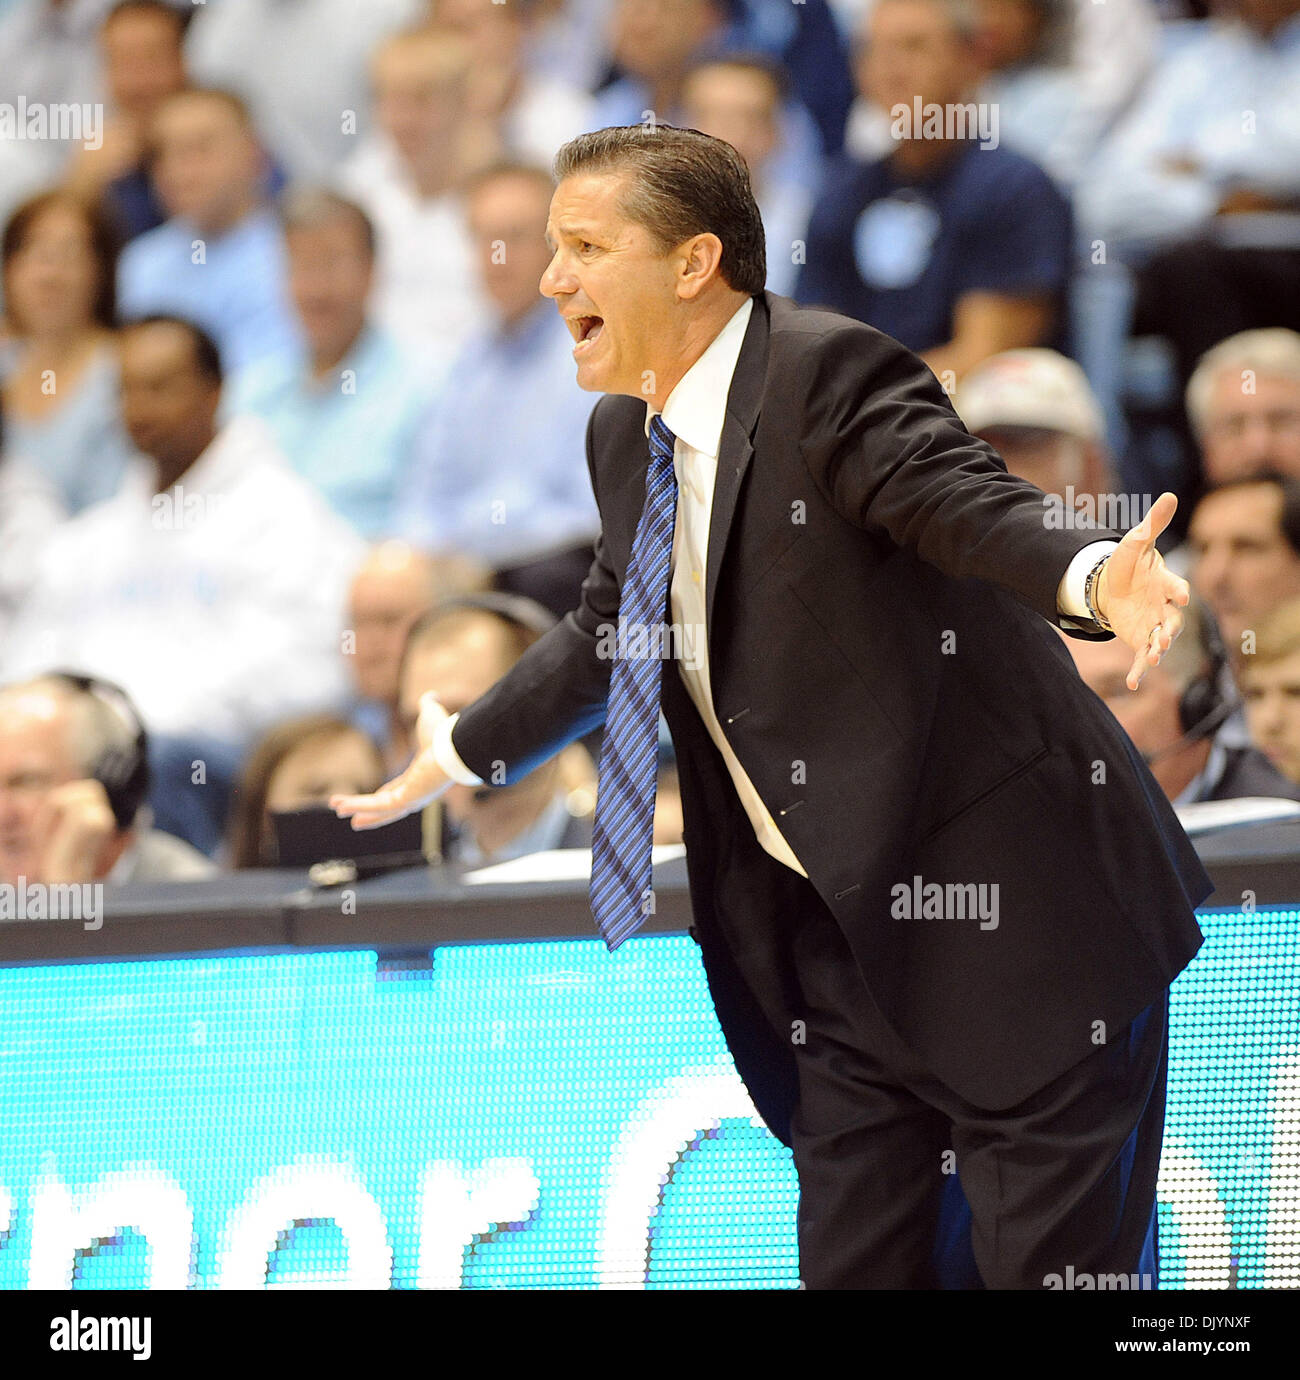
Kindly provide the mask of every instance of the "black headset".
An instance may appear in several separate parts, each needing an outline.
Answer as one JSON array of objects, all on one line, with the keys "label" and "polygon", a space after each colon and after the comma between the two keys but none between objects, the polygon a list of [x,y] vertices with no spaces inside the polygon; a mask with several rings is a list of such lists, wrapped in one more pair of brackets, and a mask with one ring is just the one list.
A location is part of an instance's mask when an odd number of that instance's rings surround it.
[{"label": "black headset", "polygon": [[1209,666],[1188,683],[1179,701],[1179,717],[1183,735],[1172,743],[1154,752],[1142,754],[1148,765],[1212,734],[1236,711],[1241,702],[1232,681],[1229,659],[1216,619],[1208,607],[1202,603],[1199,612],[1200,643],[1209,660]]},{"label": "black headset", "polygon": [[89,775],[103,786],[119,830],[130,828],[147,798],[151,782],[148,754],[148,735],[142,720],[133,702],[124,690],[113,682],[79,672],[58,670],[47,673],[50,678],[60,681],[78,693],[93,697],[128,725],[133,734],[131,747],[109,746],[91,767]]}]

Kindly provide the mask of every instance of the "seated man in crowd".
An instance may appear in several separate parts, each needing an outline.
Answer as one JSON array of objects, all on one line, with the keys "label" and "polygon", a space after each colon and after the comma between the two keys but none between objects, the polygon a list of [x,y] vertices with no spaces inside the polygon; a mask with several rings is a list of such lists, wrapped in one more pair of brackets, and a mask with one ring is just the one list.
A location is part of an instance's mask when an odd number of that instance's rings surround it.
[{"label": "seated man in crowd", "polygon": [[1273,607],[1300,593],[1300,480],[1269,473],[1216,485],[1201,496],[1191,515],[1186,546],[1189,561],[1186,578],[1215,614],[1235,669],[1243,653],[1245,636]]},{"label": "seated man in crowd", "polygon": [[576,606],[600,523],[586,463],[586,425],[595,399],[576,385],[572,355],[575,339],[553,303],[540,296],[537,285],[550,260],[545,231],[553,184],[549,172],[526,165],[506,164],[483,171],[469,183],[467,194],[478,276],[493,307],[487,324],[465,345],[416,439],[399,534],[418,548],[467,553],[494,569],[497,587],[533,598],[559,616]]},{"label": "seated man in crowd", "polygon": [[0,655],[0,674],[7,679],[67,663],[112,679],[129,691],[156,736],[182,745],[176,774],[159,782],[166,793],[183,795],[216,824],[211,839],[183,828],[189,840],[214,844],[224,820],[224,800],[216,787],[248,742],[268,725],[296,713],[343,704],[347,693],[339,645],[347,584],[365,549],[360,539],[282,460],[259,421],[242,417],[217,428],[222,373],[215,345],[199,328],[174,318],[153,318],[124,327],[121,338],[122,409],[129,435],[147,459],[128,474],[117,494],[65,523],[48,544],[35,575],[32,590]]},{"label": "seated man in crowd", "polygon": [[[588,752],[576,742],[512,785],[454,784],[441,798],[455,834],[446,854],[446,860],[472,866],[494,863],[549,849],[590,847],[596,772]],[[411,630],[402,664],[400,698],[410,740],[414,741],[421,696],[431,691],[445,709],[454,715],[490,689],[554,621],[544,609],[519,596],[488,595],[475,607],[474,596],[446,601],[425,614]]]},{"label": "seated man in crowd", "polygon": [[1201,454],[1201,474],[1207,484],[1214,485],[1271,471],[1300,480],[1300,334],[1282,327],[1241,332],[1221,341],[1201,357],[1186,389],[1186,407]]},{"label": "seated man in crowd", "polygon": [[373,279],[375,236],[370,220],[359,207],[332,192],[304,188],[287,192],[279,207],[288,253],[290,291],[306,349],[262,358],[232,379],[224,409],[230,415],[246,411],[264,420],[293,469],[311,484],[365,537],[374,541],[391,533],[396,524],[401,478],[409,465],[412,439],[428,404],[432,374],[409,345],[399,346],[383,327],[367,319],[367,307]]},{"label": "seated man in crowd", "polygon": [[286,261],[281,228],[267,197],[268,165],[247,111],[239,98],[220,90],[188,90],[169,97],[160,105],[152,126],[155,183],[169,220],[128,243],[118,264],[118,305],[124,317],[158,313],[177,313],[203,327],[217,341],[225,368],[233,373],[260,356],[287,352],[298,345],[298,329],[288,297]]},{"label": "seated man in crowd", "polygon": [[1242,656],[1238,675],[1250,736],[1274,767],[1294,783],[1300,784],[1300,596],[1280,603],[1261,619],[1254,631],[1253,647]]},{"label": "seated man in crowd", "polygon": [[1009,471],[1064,501],[1065,512],[1073,512],[1078,500],[1092,500],[1100,521],[1112,527],[1137,524],[1112,522],[1094,504],[1112,492],[1115,482],[1104,440],[1104,424],[1100,408],[1079,365],[1058,353],[1041,347],[1002,352],[977,365],[962,381],[954,404],[968,430],[993,446],[1003,458]]},{"label": "seated man in crowd", "polygon": [[1137,691],[1129,691],[1124,683],[1133,658],[1118,640],[1094,641],[1064,637],[1083,680],[1105,702],[1147,762],[1157,782],[1174,805],[1249,797],[1276,797],[1300,801],[1300,786],[1284,777],[1254,745],[1241,742],[1239,732],[1228,724],[1240,706],[1225,652],[1211,613],[1195,594],[1183,611],[1186,625],[1159,665],[1149,669]]},{"label": "seated man in crowd", "polygon": [[783,70],[771,60],[737,55],[700,63],[690,70],[683,85],[683,118],[686,126],[722,139],[737,149],[745,160],[765,231],[767,262],[767,289],[780,295],[792,295],[802,259],[812,193],[780,167],[782,139],[780,112],[789,86]]},{"label": "seated man in crowd", "polygon": [[0,881],[16,886],[21,878],[40,884],[195,880],[215,874],[215,866],[189,844],[151,827],[145,800],[149,785],[147,732],[119,687],[82,676],[51,674],[0,688]]},{"label": "seated man in crowd", "polygon": [[163,100],[188,86],[184,49],[185,30],[191,12],[162,0],[119,0],[105,18],[99,32],[99,47],[110,106],[101,144],[79,151],[68,173],[68,187],[86,199],[100,200],[117,225],[124,241],[161,225],[167,216],[149,174],[149,130]]},{"label": "seated man in crowd", "polygon": [[378,244],[374,313],[378,321],[402,341],[428,353],[440,371],[446,367],[484,314],[473,262],[461,188],[467,155],[464,146],[469,130],[465,105],[471,80],[472,49],[466,37],[445,25],[398,32],[379,45],[371,59],[375,127],[338,171],[338,188],[365,209],[376,229]]},{"label": "seated man in crowd", "polygon": [[404,769],[415,749],[413,740],[409,740],[399,701],[399,671],[408,633],[421,614],[445,597],[488,589],[491,572],[471,558],[452,554],[434,557],[395,539],[379,543],[371,549],[352,579],[348,599],[348,628],[343,649],[357,699],[350,718],[382,749],[385,781]]},{"label": "seated man in crowd", "polygon": [[807,257],[794,294],[803,305],[828,307],[878,328],[918,353],[948,388],[984,358],[1006,349],[1054,343],[1059,338],[1071,245],[1071,207],[1040,167],[996,142],[991,125],[981,134],[973,94],[978,78],[970,12],[941,0],[878,0],[867,17],[858,79],[872,99],[892,115],[893,150],[866,164],[844,156],[830,165],[814,207],[807,235]]}]

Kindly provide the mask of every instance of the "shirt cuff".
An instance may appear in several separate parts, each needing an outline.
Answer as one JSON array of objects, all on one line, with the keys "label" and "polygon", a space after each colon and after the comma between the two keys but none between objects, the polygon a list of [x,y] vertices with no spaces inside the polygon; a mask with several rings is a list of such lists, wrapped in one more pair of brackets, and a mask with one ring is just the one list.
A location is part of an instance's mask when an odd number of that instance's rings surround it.
[{"label": "shirt cuff", "polygon": [[1102,556],[1116,549],[1120,543],[1113,540],[1102,540],[1085,545],[1074,555],[1058,587],[1057,602],[1059,611],[1063,614],[1078,618],[1091,623],[1093,620],[1084,596],[1084,588],[1087,574]]},{"label": "shirt cuff", "polygon": [[451,733],[459,717],[459,713],[454,713],[442,722],[436,732],[431,746],[436,760],[444,772],[453,780],[461,784],[472,786],[482,785],[484,780],[467,767],[456,751],[452,742]]}]

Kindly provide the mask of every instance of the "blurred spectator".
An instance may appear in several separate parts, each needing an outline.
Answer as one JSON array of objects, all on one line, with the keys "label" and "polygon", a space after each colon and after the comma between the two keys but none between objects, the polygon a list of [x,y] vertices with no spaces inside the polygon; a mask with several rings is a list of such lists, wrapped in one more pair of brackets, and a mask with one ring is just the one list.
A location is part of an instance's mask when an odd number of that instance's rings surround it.
[{"label": "blurred spectator", "polygon": [[1186,409],[1201,450],[1201,475],[1210,485],[1272,471],[1300,479],[1300,333],[1280,328],[1245,331],[1220,342],[1202,357],[1186,389]]},{"label": "blurred spectator", "polygon": [[161,0],[119,0],[105,19],[98,37],[110,108],[101,146],[82,151],[73,162],[65,182],[81,197],[103,203],[126,241],[163,223],[167,215],[154,188],[147,165],[147,142],[152,121],[163,99],[187,87],[183,42],[189,13]]},{"label": "blurred spectator", "polygon": [[118,266],[119,305],[124,316],[174,312],[196,322],[217,340],[225,370],[233,373],[258,357],[291,351],[298,346],[298,331],[286,290],[287,269],[281,228],[265,196],[268,167],[243,103],[228,92],[192,89],[167,98],[159,108],[151,131],[156,147],[154,175],[159,195],[171,219],[127,244]]},{"label": "blurred spectator", "polygon": [[0,408],[0,648],[5,645],[12,619],[30,591],[38,559],[55,530],[66,515],[58,493],[37,471],[10,456],[5,446],[3,412]]},{"label": "blurred spectator", "polygon": [[398,773],[409,761],[415,748],[408,739],[399,706],[399,669],[407,635],[421,613],[447,596],[488,589],[491,572],[465,556],[432,557],[394,539],[374,546],[352,579],[348,602],[351,645],[345,641],[344,653],[351,656],[351,672],[358,700],[351,717],[379,745],[385,760],[385,780]]},{"label": "blurred spectator", "polygon": [[529,69],[525,60],[541,5],[540,0],[440,0],[436,7],[438,21],[461,31],[469,41],[472,57],[465,109],[468,134],[463,146],[467,171],[509,158],[549,164],[562,143],[592,127],[594,103],[585,90],[551,73]]},{"label": "blurred spectator", "polygon": [[366,320],[376,252],[373,228],[363,210],[333,192],[305,188],[286,193],[280,212],[288,252],[290,289],[306,352],[278,355],[252,362],[233,379],[223,409],[231,415],[246,411],[264,419],[291,466],[321,492],[337,512],[370,540],[386,535],[395,527],[399,480],[409,461],[412,437],[429,400],[431,366],[422,367],[410,348],[401,348],[384,329]]},{"label": "blurred spectator", "polygon": [[[114,0],[13,0],[0,11],[0,103],[15,109],[25,101],[28,108],[39,106],[48,110],[66,103],[86,109],[102,105],[103,95],[96,44],[99,26]],[[54,181],[81,143],[58,138],[23,141],[41,164],[41,181]]]},{"label": "blurred spectator", "polygon": [[285,463],[256,419],[240,418],[216,429],[222,375],[215,347],[206,335],[181,320],[153,319],[123,328],[121,344],[123,413],[131,438],[152,464],[129,472],[117,494],[62,525],[40,561],[33,590],[0,657],[0,671],[6,678],[71,663],[126,686],[155,735],[204,745],[210,773],[270,723],[299,712],[343,703],[347,692],[339,645],[347,582],[363,553],[361,541]]},{"label": "blurred spectator", "polygon": [[1280,603],[1300,593],[1300,480],[1269,473],[1218,484],[1202,495],[1190,518],[1188,544],[1190,563],[1187,576],[1196,592],[1211,606],[1235,664],[1241,655],[1243,634]]},{"label": "blurred spectator", "polygon": [[279,861],[271,813],[297,810],[327,803],[332,793],[368,794],[384,782],[384,763],[377,748],[364,732],[346,720],[326,713],[297,718],[272,727],[250,751],[236,784],[225,853],[228,866],[237,870],[277,866]]},{"label": "blurred spectator", "polygon": [[1224,729],[1238,703],[1224,651],[1210,613],[1196,596],[1183,611],[1187,622],[1159,665],[1148,669],[1136,693],[1125,684],[1134,653],[1117,638],[1096,642],[1064,637],[1083,679],[1105,702],[1147,762],[1157,782],[1174,805],[1262,796],[1300,800],[1300,788],[1281,774],[1256,747],[1240,743]]},{"label": "blurred spectator", "polygon": [[209,860],[181,840],[151,827],[145,800],[149,779],[147,732],[120,687],[77,675],[53,674],[0,688],[0,881],[14,886],[24,879],[42,884],[109,882],[191,881],[212,875],[216,870]]},{"label": "blurred spectator", "polygon": [[1255,630],[1254,651],[1241,657],[1239,680],[1251,737],[1276,769],[1294,783],[1300,783],[1300,599],[1286,600],[1260,619]]},{"label": "blurred spectator", "polygon": [[400,339],[430,352],[436,366],[445,367],[483,315],[484,305],[476,286],[460,184],[464,169],[467,103],[473,50],[462,34],[442,26],[401,33],[381,44],[372,61],[376,130],[340,170],[340,188],[366,210],[378,233],[377,283],[374,310],[377,319]]},{"label": "blurred spectator", "polygon": [[[1129,105],[1155,60],[1161,38],[1158,16],[1150,0],[1123,0],[1119,3],[1098,3],[1094,0],[953,0],[971,10],[977,62],[983,76],[976,98],[998,108],[1000,137],[1014,150],[1034,160],[1065,187],[1075,183],[1107,130]],[[890,114],[863,96],[854,103],[845,144],[861,160],[882,156],[890,146]]]},{"label": "blurred spectator", "polygon": [[1008,351],[989,357],[964,377],[954,404],[968,430],[988,442],[1002,456],[1010,472],[1063,499],[1071,509],[1077,497],[1096,499],[1112,492],[1115,483],[1105,446],[1103,418],[1081,367],[1054,351],[1039,348]]},{"label": "blurred spectator", "polygon": [[[590,847],[596,770],[584,748],[575,742],[512,785],[450,786],[441,798],[455,835],[445,853],[446,860],[472,866],[496,863],[547,849]],[[403,659],[400,680],[400,701],[409,736],[413,736],[421,695],[431,691],[450,714],[459,712],[490,689],[538,639],[547,615],[540,609],[537,626],[529,626],[488,607],[464,607],[449,601],[427,612],[411,629]],[[575,760],[584,764],[576,774],[582,785],[575,786]]]},{"label": "blurred spectator", "polygon": [[220,0],[197,10],[187,43],[190,64],[198,82],[236,91],[245,99],[274,156],[283,161],[294,179],[320,180],[356,148],[358,134],[365,130],[366,60],[378,41],[419,17],[423,8],[419,0]]},{"label": "blurred spectator", "polygon": [[10,452],[55,486],[64,505],[73,513],[116,492],[131,452],[117,410],[118,368],[114,326],[115,236],[103,213],[65,193],[47,192],[18,208],[5,228],[0,250],[9,337],[3,351],[3,394]]},{"label": "blurred spectator", "polygon": [[868,323],[921,354],[947,387],[981,360],[1002,350],[1048,343],[1057,335],[1070,250],[1070,208],[1048,176],[1032,162],[997,144],[990,130],[971,130],[967,117],[977,72],[969,11],[938,0],[878,0],[867,21],[860,75],[863,88],[880,107],[896,113],[894,149],[884,158],[865,164],[846,158],[832,164],[815,206],[808,232],[807,257],[795,294],[807,305],[824,305]]},{"label": "blurred spectator", "polygon": [[695,63],[731,52],[759,50],[788,68],[794,96],[783,104],[778,172],[783,179],[799,181],[811,190],[817,184],[823,154],[839,152],[851,91],[842,41],[822,0],[791,7],[780,0],[614,0],[609,23],[610,55],[617,77],[597,93],[592,128],[654,122],[684,125],[682,98],[686,76]]},{"label": "blurred spectator", "polygon": [[689,71],[683,86],[682,105],[685,125],[729,142],[744,158],[764,225],[767,253],[767,289],[787,297],[793,293],[804,243],[812,197],[806,187],[782,174],[777,156],[782,139],[779,115],[788,87],[781,68],[766,58],[739,55],[701,63]]},{"label": "blurred spectator", "polygon": [[1127,241],[1149,245],[1186,239],[1209,226],[1216,216],[1293,201],[1300,192],[1300,125],[1295,92],[1300,89],[1300,0],[1235,0],[1222,17],[1200,26],[1161,59],[1131,109],[1102,145],[1078,189],[1078,220],[1085,234],[1107,240],[1113,258]]},{"label": "blurred spectator", "polygon": [[586,424],[595,400],[577,386],[572,356],[573,336],[553,303],[540,296],[539,281],[551,258],[545,239],[552,180],[542,169],[510,164],[486,170],[473,179],[467,193],[478,274],[492,307],[487,324],[464,348],[433,405],[416,443],[400,534],[418,548],[469,553],[495,569],[497,587],[535,598],[559,616],[575,607],[600,523],[585,459]]}]

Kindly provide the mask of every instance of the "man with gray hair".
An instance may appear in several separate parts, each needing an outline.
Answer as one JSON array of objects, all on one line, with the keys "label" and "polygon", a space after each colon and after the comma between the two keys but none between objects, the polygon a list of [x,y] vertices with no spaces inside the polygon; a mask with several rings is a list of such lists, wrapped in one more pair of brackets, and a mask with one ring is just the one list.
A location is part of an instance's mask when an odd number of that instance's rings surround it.
[{"label": "man with gray hair", "polygon": [[368,312],[374,278],[376,236],[371,222],[360,206],[329,189],[296,186],[282,196],[278,209],[287,251],[289,293],[301,330],[302,346],[253,361],[236,375],[222,409],[226,416],[248,413],[263,419],[292,468],[318,490],[337,513],[371,541],[385,538],[395,530],[400,485],[435,376],[433,364],[408,345],[401,345]]},{"label": "man with gray hair", "polygon": [[1202,454],[1201,472],[1207,486],[1252,477],[1269,470],[1300,479],[1300,334],[1285,327],[1243,331],[1224,339],[1202,356],[1186,388],[1186,410]]},{"label": "man with gray hair", "polygon": [[40,884],[196,880],[216,873],[214,864],[187,843],[150,827],[145,798],[149,784],[147,734],[121,687],[86,676],[54,672],[0,688],[0,882],[17,885],[19,877]]}]

